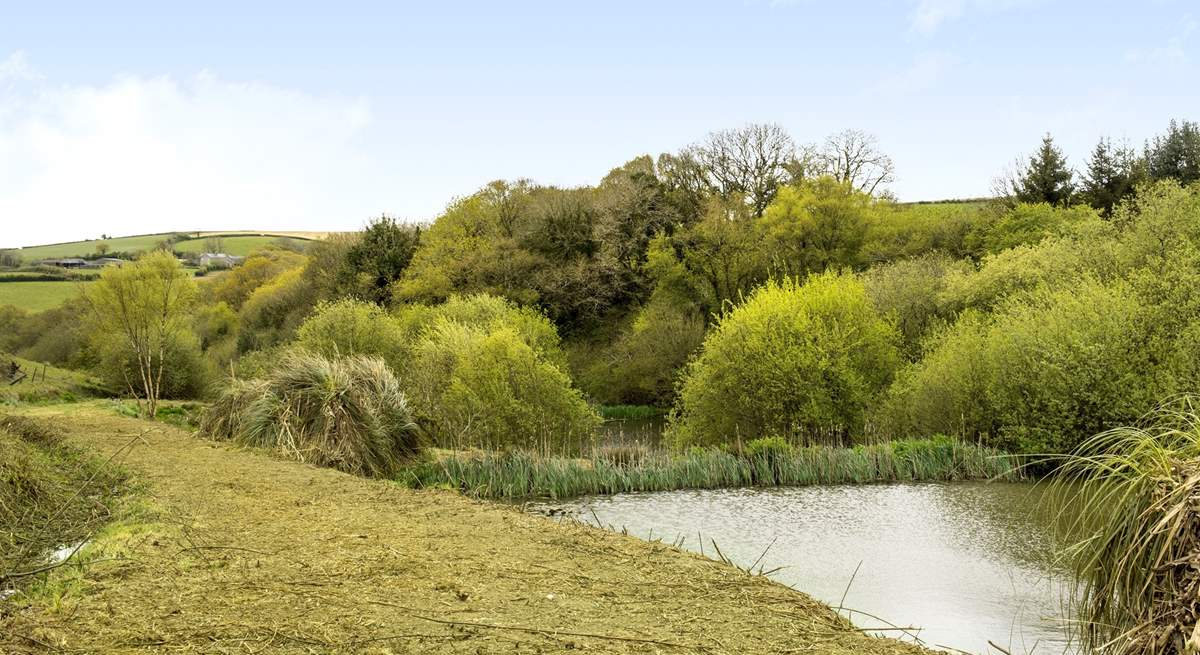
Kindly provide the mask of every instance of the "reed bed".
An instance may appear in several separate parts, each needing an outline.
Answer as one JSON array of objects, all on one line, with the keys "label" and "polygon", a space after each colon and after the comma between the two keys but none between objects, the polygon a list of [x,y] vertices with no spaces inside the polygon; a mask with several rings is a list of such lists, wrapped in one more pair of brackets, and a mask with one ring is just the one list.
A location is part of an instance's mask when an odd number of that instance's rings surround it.
[{"label": "reed bed", "polygon": [[695,448],[679,454],[659,449],[596,449],[587,457],[567,457],[521,451],[498,452],[442,452],[405,467],[398,480],[414,488],[449,487],[478,498],[513,499],[541,497],[558,499],[584,495],[713,488],[792,486],[824,484],[985,479],[1020,479],[1020,462],[1014,457],[986,448],[942,438],[883,443],[849,448],[810,447],[734,452]]}]

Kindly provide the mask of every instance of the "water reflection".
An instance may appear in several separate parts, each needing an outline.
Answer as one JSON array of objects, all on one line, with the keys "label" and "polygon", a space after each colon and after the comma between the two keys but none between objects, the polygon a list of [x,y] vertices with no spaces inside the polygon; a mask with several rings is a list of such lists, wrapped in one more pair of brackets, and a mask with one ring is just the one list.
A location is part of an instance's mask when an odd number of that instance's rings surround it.
[{"label": "water reflection", "polygon": [[[913,484],[671,492],[588,498],[567,503],[565,509],[590,522],[595,519],[644,538],[650,534],[668,541],[681,538],[683,547],[699,552],[701,534],[708,554],[714,539],[724,554],[744,566],[753,562],[775,541],[761,561],[765,569],[784,567],[771,576],[836,606],[845,593],[845,606],[885,618],[893,624],[920,627],[919,637],[927,644],[977,653],[989,652],[988,639],[1014,652],[1062,653],[1065,649],[1061,601],[1068,574],[1053,559],[1058,548],[1051,519],[1041,507],[1041,488],[1031,484],[927,483]],[[880,626],[878,621],[859,615],[852,617],[859,626]]]}]

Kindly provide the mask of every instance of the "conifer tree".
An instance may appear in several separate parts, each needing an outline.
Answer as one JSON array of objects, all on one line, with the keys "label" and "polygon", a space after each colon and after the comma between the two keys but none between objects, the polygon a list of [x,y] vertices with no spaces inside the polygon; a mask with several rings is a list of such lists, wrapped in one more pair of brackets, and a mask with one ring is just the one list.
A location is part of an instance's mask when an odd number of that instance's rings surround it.
[{"label": "conifer tree", "polygon": [[1019,173],[1013,189],[1016,199],[1021,202],[1032,203],[1048,203],[1054,206],[1068,206],[1075,191],[1072,171],[1068,168],[1066,158],[1048,133],[1043,139],[1041,146]]}]

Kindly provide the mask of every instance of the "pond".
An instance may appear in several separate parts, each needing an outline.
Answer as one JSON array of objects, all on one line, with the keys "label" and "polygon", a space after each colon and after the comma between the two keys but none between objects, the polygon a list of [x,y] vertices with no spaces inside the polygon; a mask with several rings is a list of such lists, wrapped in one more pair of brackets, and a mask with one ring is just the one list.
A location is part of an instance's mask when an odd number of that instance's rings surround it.
[{"label": "pond", "polygon": [[770,576],[844,610],[859,627],[913,626],[925,646],[976,653],[998,652],[989,648],[989,640],[1013,653],[1057,654],[1067,650],[1062,597],[1070,578],[1054,560],[1057,550],[1051,516],[1041,502],[1042,487],[1022,483],[923,483],[878,485],[664,492],[597,497],[532,506],[533,511],[565,510],[566,516],[670,543],[692,550],[714,556],[713,541],[725,556],[744,568],[759,560],[755,570],[781,568]]}]

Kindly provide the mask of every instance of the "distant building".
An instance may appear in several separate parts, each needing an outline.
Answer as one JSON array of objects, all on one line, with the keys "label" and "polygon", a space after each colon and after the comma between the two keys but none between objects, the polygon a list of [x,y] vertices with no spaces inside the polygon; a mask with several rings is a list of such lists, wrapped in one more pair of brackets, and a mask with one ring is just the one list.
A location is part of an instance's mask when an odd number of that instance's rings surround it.
[{"label": "distant building", "polygon": [[63,268],[81,268],[87,266],[88,262],[86,260],[79,258],[65,258],[61,259],[46,259],[39,262],[40,265],[49,266],[53,266]]},{"label": "distant building", "polygon": [[199,266],[202,268],[231,268],[241,263],[244,259],[244,257],[228,255],[223,253],[202,253],[199,258]]}]

